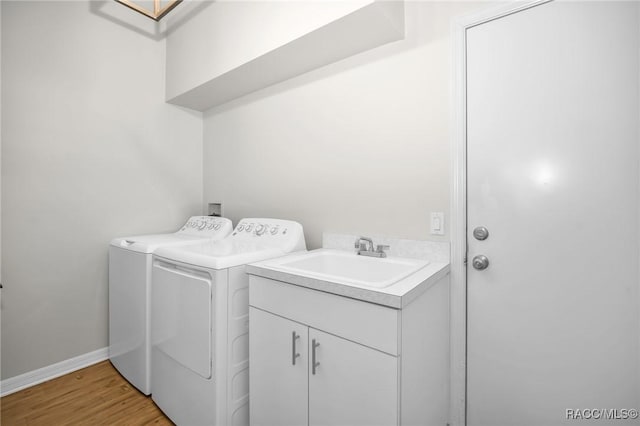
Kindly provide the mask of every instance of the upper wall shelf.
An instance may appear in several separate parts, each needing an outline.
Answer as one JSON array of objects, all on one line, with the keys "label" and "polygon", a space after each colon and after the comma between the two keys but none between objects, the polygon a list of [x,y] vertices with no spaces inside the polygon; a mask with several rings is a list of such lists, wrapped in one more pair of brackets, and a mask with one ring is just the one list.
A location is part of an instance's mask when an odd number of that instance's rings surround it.
[{"label": "upper wall shelf", "polygon": [[204,111],[250,93],[372,48],[404,38],[404,5],[402,1],[360,1],[335,2],[318,1],[302,2],[215,2],[169,34],[167,38],[167,57],[166,102],[200,111]]}]

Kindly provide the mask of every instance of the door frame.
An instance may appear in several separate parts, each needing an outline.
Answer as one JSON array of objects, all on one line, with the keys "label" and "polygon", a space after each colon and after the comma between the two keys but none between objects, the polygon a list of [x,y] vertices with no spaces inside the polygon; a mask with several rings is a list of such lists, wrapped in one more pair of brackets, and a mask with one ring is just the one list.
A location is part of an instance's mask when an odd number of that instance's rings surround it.
[{"label": "door frame", "polygon": [[534,0],[522,1],[512,0],[508,3],[497,7],[494,6],[454,20],[451,26],[453,72],[451,121],[453,125],[451,148],[451,238],[451,348],[450,366],[451,370],[450,395],[450,425],[455,426],[466,426],[467,336],[467,284],[466,267],[467,245],[466,237],[467,199],[467,127],[466,123],[467,107],[466,64],[467,30],[475,26],[553,1],[554,0]]}]

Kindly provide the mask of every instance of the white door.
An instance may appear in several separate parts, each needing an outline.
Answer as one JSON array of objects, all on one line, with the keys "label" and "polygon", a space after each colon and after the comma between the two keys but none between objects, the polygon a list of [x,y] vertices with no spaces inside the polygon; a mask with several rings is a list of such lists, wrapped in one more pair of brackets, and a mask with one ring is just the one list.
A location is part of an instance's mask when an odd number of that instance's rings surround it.
[{"label": "white door", "polygon": [[398,358],[379,351],[314,329],[309,330],[309,360],[310,364],[309,381],[309,426],[376,426],[390,426],[398,424]]},{"label": "white door", "polygon": [[[550,2],[470,28],[467,32],[467,231],[468,249],[467,424],[494,426],[581,424],[571,418],[578,409],[607,408],[611,409],[638,408],[640,400],[639,229],[639,20],[638,2],[584,2]],[[484,254],[490,263],[485,270],[473,269],[472,258]],[[473,230],[484,226],[489,232],[485,241],[474,238]]]},{"label": "white door", "polygon": [[250,393],[250,422],[252,426],[298,426],[307,424],[308,416],[308,368],[307,343],[308,327],[259,309],[249,307],[250,321]]}]

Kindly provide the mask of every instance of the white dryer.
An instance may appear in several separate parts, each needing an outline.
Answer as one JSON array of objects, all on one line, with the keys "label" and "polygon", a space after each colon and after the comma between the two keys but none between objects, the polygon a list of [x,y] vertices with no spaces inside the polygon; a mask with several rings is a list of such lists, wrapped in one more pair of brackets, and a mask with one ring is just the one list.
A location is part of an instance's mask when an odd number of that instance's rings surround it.
[{"label": "white dryer", "polygon": [[195,243],[199,241],[221,239],[230,234],[233,229],[231,221],[227,218],[203,216],[194,216],[178,231],[174,233],[117,238],[111,241],[109,249],[109,358],[116,369],[132,384],[147,396],[151,393],[150,372],[150,301],[152,253],[159,247],[172,247]]},{"label": "white dryer", "polygon": [[170,419],[178,425],[213,425],[220,426],[249,424],[249,355],[248,276],[244,271],[246,264],[271,258],[279,257],[291,252],[306,250],[302,226],[296,222],[272,219],[242,219],[230,236],[223,240],[176,248],[160,248],[154,254],[152,278],[152,352],[153,400]]}]

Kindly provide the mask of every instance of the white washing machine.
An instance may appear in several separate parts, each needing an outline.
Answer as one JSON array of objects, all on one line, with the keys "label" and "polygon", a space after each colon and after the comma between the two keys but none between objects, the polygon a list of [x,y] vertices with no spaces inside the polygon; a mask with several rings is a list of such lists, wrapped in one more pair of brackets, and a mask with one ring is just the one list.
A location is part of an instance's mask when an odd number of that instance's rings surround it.
[{"label": "white washing machine", "polygon": [[152,253],[160,247],[188,245],[203,240],[215,240],[224,238],[233,231],[232,222],[224,217],[194,216],[176,233],[117,238],[111,241],[109,249],[109,358],[116,369],[132,384],[147,396],[151,393],[150,372],[150,300]]},{"label": "white washing machine", "polygon": [[230,236],[223,240],[176,248],[160,248],[154,254],[152,278],[152,352],[153,400],[170,419],[178,425],[213,425],[220,426],[249,424],[249,355],[248,276],[244,271],[246,264],[266,259],[279,257],[291,252],[306,250],[302,226],[296,222],[272,219],[242,219]]}]

